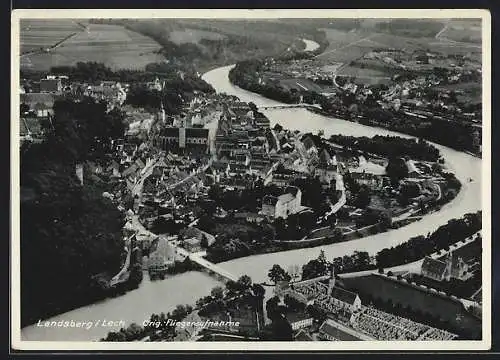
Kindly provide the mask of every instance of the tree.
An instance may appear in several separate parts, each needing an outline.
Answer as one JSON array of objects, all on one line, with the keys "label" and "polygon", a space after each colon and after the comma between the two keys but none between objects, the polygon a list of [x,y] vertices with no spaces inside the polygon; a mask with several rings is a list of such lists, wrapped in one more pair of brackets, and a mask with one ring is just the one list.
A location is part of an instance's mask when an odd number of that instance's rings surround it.
[{"label": "tree", "polygon": [[367,185],[362,185],[359,190],[355,198],[354,202],[354,206],[355,206],[362,209],[366,208],[370,203],[371,201],[371,192]]},{"label": "tree", "polygon": [[265,289],[262,285],[258,284],[253,284],[252,286],[252,290],[254,294],[257,298],[263,298],[265,294]]},{"label": "tree", "polygon": [[239,287],[240,291],[243,291],[248,289],[252,286],[252,282],[251,278],[247,275],[243,275],[238,279],[237,284]]},{"label": "tree", "polygon": [[266,301],[266,309],[267,317],[271,320],[280,315],[278,311],[278,307],[279,299],[277,296],[275,296]]},{"label": "tree", "polygon": [[379,221],[383,229],[387,229],[391,227],[392,225],[392,219],[391,215],[387,212],[382,212],[379,216]]},{"label": "tree", "polygon": [[209,246],[208,242],[208,238],[207,238],[206,234],[203,233],[202,236],[200,243],[200,245],[203,249],[207,249]]},{"label": "tree", "polygon": [[23,114],[24,114],[30,110],[30,108],[27,104],[23,103],[21,103],[20,106],[20,113]]},{"label": "tree", "polygon": [[276,264],[269,270],[268,275],[269,279],[275,283],[276,284],[280,281],[290,281],[291,278],[289,274],[282,268],[277,264]]},{"label": "tree", "polygon": [[320,263],[324,264],[328,263],[327,262],[324,250],[320,250],[320,253],[317,259]]},{"label": "tree", "polygon": [[273,340],[278,341],[292,341],[293,339],[293,332],[292,327],[288,321],[283,317],[280,316],[275,318],[272,323],[272,336]]},{"label": "tree", "polygon": [[318,259],[314,259],[305,264],[302,269],[302,279],[304,280],[326,275],[328,273],[327,264],[319,261]]},{"label": "tree", "polygon": [[390,177],[392,183],[395,184],[399,182],[401,180],[407,177],[408,177],[408,168],[403,158],[390,157],[389,160],[386,170],[387,175]]},{"label": "tree", "polygon": [[214,299],[218,300],[223,299],[224,295],[224,290],[222,287],[218,286],[216,287],[214,287],[211,291],[211,295]]},{"label": "tree", "polygon": [[175,309],[173,310],[172,314],[172,318],[175,320],[179,321],[183,319],[187,315],[187,311],[184,305],[177,305]]}]

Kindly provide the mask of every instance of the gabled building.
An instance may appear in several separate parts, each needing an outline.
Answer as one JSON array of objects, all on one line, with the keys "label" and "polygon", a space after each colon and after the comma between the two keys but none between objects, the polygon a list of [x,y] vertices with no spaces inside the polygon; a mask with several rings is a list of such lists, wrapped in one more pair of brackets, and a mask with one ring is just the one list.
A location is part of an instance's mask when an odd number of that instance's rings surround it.
[{"label": "gabled building", "polygon": [[331,156],[327,150],[323,149],[318,155],[318,163],[314,171],[314,175],[319,177],[320,181],[323,183],[330,184],[332,180],[334,180],[335,176],[338,172],[336,158]]},{"label": "gabled building", "polygon": [[469,270],[468,265],[464,262],[462,258],[455,255],[451,251],[441,259],[434,259],[430,257],[424,258],[421,269],[421,274],[424,276],[437,281],[448,281],[453,278],[462,280],[466,278]]},{"label": "gabled building", "polygon": [[196,152],[203,153],[207,153],[209,149],[209,129],[203,128],[168,127],[161,130],[159,135],[154,140],[154,145],[166,151],[179,152],[183,153],[186,152],[191,153]]},{"label": "gabled building", "polygon": [[295,331],[312,326],[313,324],[313,317],[306,313],[287,313],[285,316],[286,319],[291,326],[293,331]]},{"label": "gabled building", "polygon": [[263,200],[262,205],[262,214],[274,218],[278,218],[280,217],[286,219],[289,215],[294,214],[301,211],[301,198],[302,194],[300,189],[296,187],[290,186],[285,189],[284,194],[277,196],[266,195]]}]

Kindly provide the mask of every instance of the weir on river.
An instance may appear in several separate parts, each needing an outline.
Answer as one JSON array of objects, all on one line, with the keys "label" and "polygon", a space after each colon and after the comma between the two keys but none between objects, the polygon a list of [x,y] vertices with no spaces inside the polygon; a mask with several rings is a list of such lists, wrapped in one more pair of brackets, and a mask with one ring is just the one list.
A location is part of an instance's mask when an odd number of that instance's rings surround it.
[{"label": "weir on river", "polygon": [[[220,268],[237,277],[245,274],[250,276],[254,282],[266,282],[269,269],[275,264],[279,264],[285,269],[291,265],[301,265],[318,256],[320,249],[324,250],[327,257],[331,258],[350,254],[357,250],[364,251],[374,254],[383,248],[395,246],[407,241],[411,237],[432,232],[451,219],[461,217],[466,213],[481,210],[481,159],[443,146],[434,144],[440,151],[447,167],[462,182],[462,188],[457,197],[436,212],[422,216],[422,220],[395,230],[346,242],[311,248],[272,253],[241,258],[217,264]],[[173,310],[177,304],[192,304],[199,298],[207,295],[214,286],[222,284],[204,274],[195,271],[169,277],[162,281],[152,282],[145,278],[139,288],[116,298],[109,299],[56,316],[49,320],[88,320],[105,319],[114,321],[123,320],[128,324],[134,322],[141,324],[153,313],[168,312]],[[279,123],[285,128],[307,132],[323,129],[325,136],[336,134],[355,136],[395,135],[408,138],[411,136],[342,120],[323,116],[304,109],[274,109],[262,111],[271,120],[271,127]],[[33,325],[22,329],[22,340],[71,341],[95,340],[106,335],[108,331],[115,331],[119,329],[96,327],[89,330],[78,328],[43,328]],[[203,79],[213,86],[219,92],[238,96],[242,101],[254,103],[258,106],[271,106],[284,104],[241,89],[231,84],[228,78],[228,74],[232,66],[225,66],[211,71],[203,75]],[[271,291],[266,291],[266,296],[271,296]]]}]

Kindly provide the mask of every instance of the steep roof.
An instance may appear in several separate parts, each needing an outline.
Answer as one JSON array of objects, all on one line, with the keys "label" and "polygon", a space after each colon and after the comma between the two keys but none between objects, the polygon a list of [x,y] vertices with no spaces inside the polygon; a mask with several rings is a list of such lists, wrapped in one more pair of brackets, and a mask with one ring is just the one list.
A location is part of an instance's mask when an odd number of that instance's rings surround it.
[{"label": "steep roof", "polygon": [[331,162],[331,156],[327,150],[325,149],[323,149],[319,154],[319,164],[325,166],[330,164]]},{"label": "steep roof", "polygon": [[59,96],[49,93],[22,93],[24,94],[20,94],[20,102],[29,105],[30,107],[33,106],[38,103],[42,103],[48,106],[52,107],[54,103],[54,102]]},{"label": "steep roof", "polygon": [[446,263],[442,261],[434,259],[430,257],[425,257],[422,266],[422,272],[428,272],[434,274],[438,274],[442,275],[445,272],[446,268]]},{"label": "steep roof", "polygon": [[163,129],[162,129],[160,133],[161,136],[172,137],[178,137],[179,135],[179,128],[173,127],[167,127]]},{"label": "steep roof", "polygon": [[306,313],[302,312],[300,313],[287,313],[285,316],[287,320],[290,324],[300,321],[310,319],[312,318],[312,316]]},{"label": "steep roof", "polygon": [[297,341],[314,341],[312,337],[306,332],[302,329],[294,336],[294,340]]},{"label": "steep roof", "polygon": [[209,133],[209,129],[203,128],[186,128],[185,133],[186,137],[195,138],[208,138]]},{"label": "steep roof", "polygon": [[228,165],[228,162],[224,161],[213,161],[211,165],[212,168],[218,170],[226,170]]},{"label": "steep roof", "polygon": [[353,335],[354,334],[347,333],[341,330],[334,326],[331,320],[327,319],[321,326],[319,330],[320,333],[323,333],[328,335],[334,338],[335,339],[343,341],[354,341],[361,340],[361,338],[359,338]]},{"label": "steep roof", "polygon": [[332,291],[331,296],[336,299],[345,303],[352,304],[350,305],[354,304],[354,302],[357,296],[357,294],[343,289],[342,288],[334,287]]}]

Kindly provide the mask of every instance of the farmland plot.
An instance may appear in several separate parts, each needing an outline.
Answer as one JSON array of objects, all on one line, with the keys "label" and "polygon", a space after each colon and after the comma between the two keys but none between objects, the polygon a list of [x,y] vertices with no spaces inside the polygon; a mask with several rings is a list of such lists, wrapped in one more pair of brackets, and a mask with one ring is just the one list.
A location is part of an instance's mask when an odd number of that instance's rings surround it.
[{"label": "farmland plot", "polygon": [[82,20],[61,19],[53,20],[23,19],[20,23],[20,38],[21,54],[48,48],[71,35],[82,31],[85,25]]},{"label": "farmland plot", "polygon": [[80,61],[90,61],[101,62],[113,69],[143,69],[149,63],[162,61],[164,57],[156,52],[162,48],[152,39],[126,29],[122,26],[116,25],[90,24],[86,30],[80,32],[62,43],[56,48],[52,49],[49,53],[29,55],[24,58],[20,66],[29,67],[33,69],[44,70],[48,70],[52,66],[73,65]]}]

